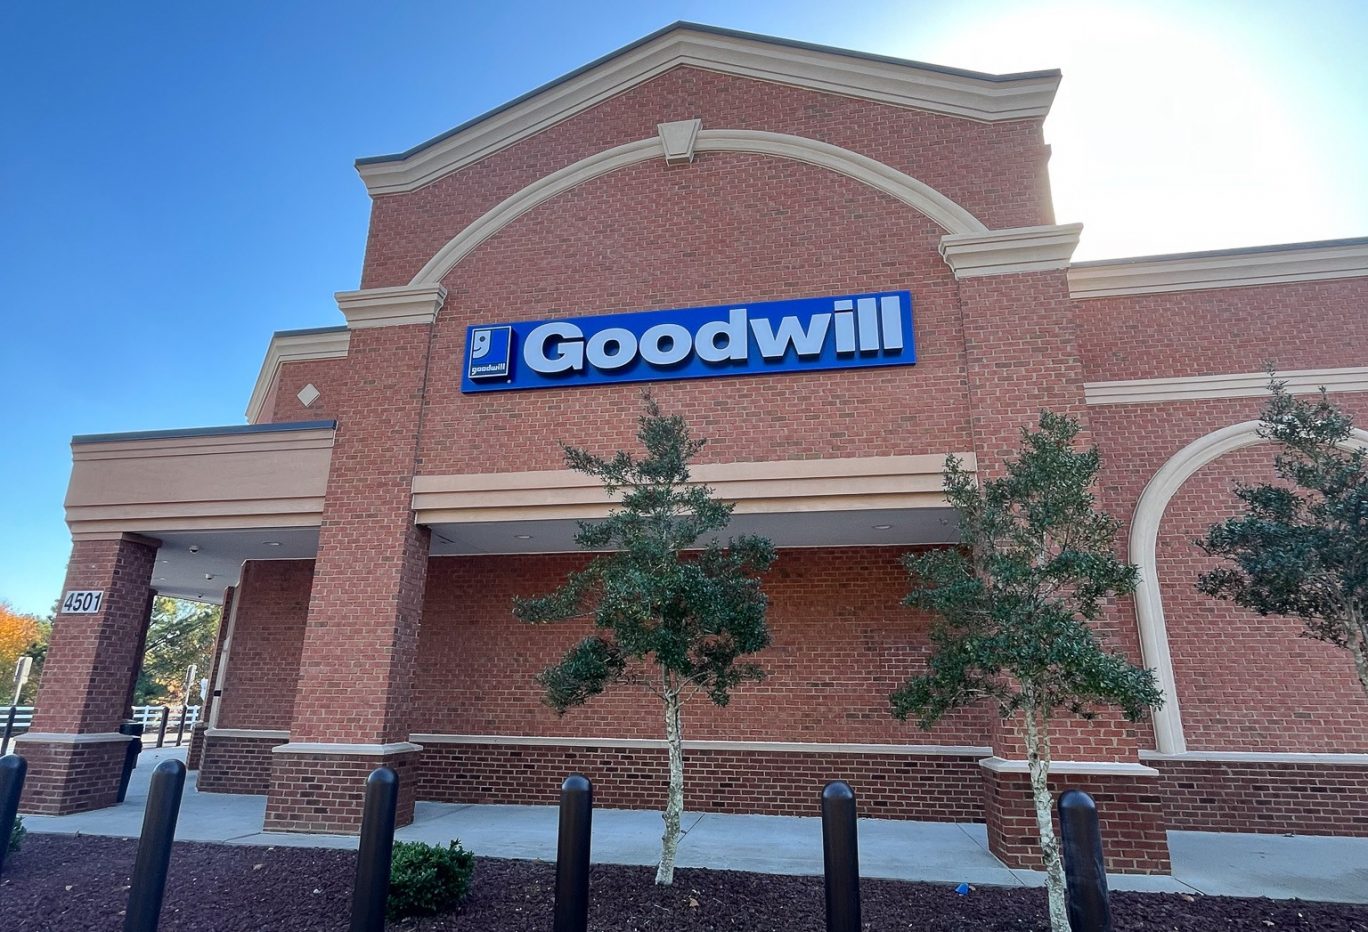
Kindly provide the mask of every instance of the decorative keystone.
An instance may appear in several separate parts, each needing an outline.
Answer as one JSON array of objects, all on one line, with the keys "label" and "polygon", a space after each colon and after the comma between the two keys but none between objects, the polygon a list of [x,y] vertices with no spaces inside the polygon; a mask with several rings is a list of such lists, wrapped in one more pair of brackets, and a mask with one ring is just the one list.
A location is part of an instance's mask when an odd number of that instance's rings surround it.
[{"label": "decorative keystone", "polygon": [[658,132],[662,142],[667,164],[687,164],[692,162],[698,133],[701,127],[701,119],[659,123]]}]

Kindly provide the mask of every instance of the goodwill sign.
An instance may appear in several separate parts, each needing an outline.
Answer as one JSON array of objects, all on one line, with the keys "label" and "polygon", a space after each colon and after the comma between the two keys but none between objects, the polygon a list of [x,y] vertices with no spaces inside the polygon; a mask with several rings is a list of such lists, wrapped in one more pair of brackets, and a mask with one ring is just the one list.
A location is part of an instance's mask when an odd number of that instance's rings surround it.
[{"label": "goodwill sign", "polygon": [[468,328],[462,389],[465,393],[786,372],[798,372],[912,364],[916,362],[910,291],[879,293],[594,316],[560,320],[519,322],[505,325],[476,325]]}]

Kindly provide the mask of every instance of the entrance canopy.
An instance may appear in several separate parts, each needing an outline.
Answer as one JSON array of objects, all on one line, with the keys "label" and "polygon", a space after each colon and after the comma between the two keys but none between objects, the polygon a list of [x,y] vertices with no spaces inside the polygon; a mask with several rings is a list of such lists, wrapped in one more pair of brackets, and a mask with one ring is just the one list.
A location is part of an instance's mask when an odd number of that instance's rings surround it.
[{"label": "entrance canopy", "polygon": [[[79,436],[73,439],[73,472],[66,502],[68,523],[75,541],[135,534],[161,541],[152,583],[161,594],[213,602],[238,581],[244,560],[310,559],[316,556],[333,445],[334,421],[319,421],[139,433]],[[706,464],[693,467],[693,477],[736,506],[728,535],[751,533],[768,537],[779,547],[918,545],[951,543],[958,538],[957,522],[942,493],[943,454]],[[593,478],[565,470],[417,476],[411,484],[414,522],[432,528],[432,555],[551,553],[574,551],[578,522],[604,517],[613,504]],[[973,454],[961,453],[966,469],[976,468]]]}]

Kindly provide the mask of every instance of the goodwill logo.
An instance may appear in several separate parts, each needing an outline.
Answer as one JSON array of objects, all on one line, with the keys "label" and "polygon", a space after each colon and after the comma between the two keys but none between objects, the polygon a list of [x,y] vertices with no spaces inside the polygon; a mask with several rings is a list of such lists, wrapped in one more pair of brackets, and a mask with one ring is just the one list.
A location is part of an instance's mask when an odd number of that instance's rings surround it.
[{"label": "goodwill logo", "polygon": [[910,291],[879,293],[643,312],[497,325],[478,325],[468,328],[463,393],[785,372],[812,371],[914,364],[916,360]]}]

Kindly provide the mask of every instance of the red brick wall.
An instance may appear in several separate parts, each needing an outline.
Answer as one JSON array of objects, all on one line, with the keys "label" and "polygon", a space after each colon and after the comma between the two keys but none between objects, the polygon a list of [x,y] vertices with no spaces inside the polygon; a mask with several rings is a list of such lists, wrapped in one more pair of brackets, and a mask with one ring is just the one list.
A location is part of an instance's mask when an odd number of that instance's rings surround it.
[{"label": "red brick wall", "polygon": [[[1170,864],[1160,779],[1086,775],[1051,775],[1049,789],[1055,799],[1066,789],[1081,789],[1091,794],[1097,806],[1107,871],[1132,874],[1169,873]],[[1025,773],[994,773],[984,770],[983,778],[990,850],[1010,867],[1042,870],[1036,820],[1029,780]],[[1056,834],[1060,830],[1057,807],[1053,816]]]},{"label": "red brick wall", "polygon": [[1196,591],[1197,575],[1220,564],[1202,554],[1192,541],[1204,534],[1214,519],[1236,513],[1238,503],[1231,490],[1235,481],[1258,482],[1272,478],[1273,449],[1267,445],[1230,453],[1196,472],[1172,498],[1161,526],[1158,569],[1187,742],[1192,749],[1368,752],[1368,701],[1354,673],[1349,652],[1303,636],[1303,622],[1282,616],[1260,616]]},{"label": "red brick wall", "polygon": [[271,560],[246,562],[235,597],[238,602],[222,696],[217,700],[219,707],[218,727],[284,730],[290,727],[312,580],[313,560]]},{"label": "red brick wall", "polygon": [[1076,302],[1087,380],[1096,381],[1257,372],[1269,361],[1282,370],[1362,366],[1368,337],[1368,316],[1362,312],[1368,297],[1368,277],[1335,280],[1090,299]]},{"label": "red brick wall", "polygon": [[205,740],[197,786],[199,791],[238,794],[264,794],[268,791],[272,769],[272,748],[284,743],[286,739],[215,736]]},{"label": "red brick wall", "polygon": [[428,529],[414,526],[410,503],[417,437],[427,375],[428,325],[406,325],[356,330],[352,335],[338,402],[346,416],[339,418],[332,454],[304,643],[299,666],[299,697],[290,728],[293,742],[389,743],[407,738],[412,676],[425,573],[430,547]]},{"label": "red brick wall", "polygon": [[[774,815],[818,815],[821,789],[831,780],[847,780],[855,790],[862,817],[972,822],[983,822],[983,792],[976,758],[938,755],[891,755],[796,752],[690,750],[686,752],[686,807],[691,811],[755,813]],[[420,755],[418,798],[448,802],[544,805],[557,803],[562,780],[572,772],[583,773],[594,782],[595,805],[608,808],[662,809],[669,775],[665,750],[594,747],[429,744]]]},{"label": "red brick wall", "polygon": [[935,250],[943,230],[905,205],[846,177],[809,165],[751,154],[704,153],[690,166],[670,167],[661,158],[625,168],[579,186],[527,213],[474,251],[445,278],[449,293],[434,330],[419,472],[433,474],[564,468],[558,440],[608,451],[634,444],[641,385],[556,388],[525,392],[460,394],[460,361],[469,324],[908,288],[913,291],[918,363],[913,371],[903,367],[655,383],[652,388],[666,410],[686,415],[699,435],[711,439],[699,460],[716,462],[952,452],[970,449],[958,307],[953,276]]},{"label": "red brick wall", "polygon": [[[1354,677],[1350,660],[1343,652],[1299,636],[1300,622],[1275,616],[1262,618],[1196,592],[1197,575],[1215,564],[1192,543],[1212,524],[1237,511],[1238,503],[1231,492],[1236,481],[1271,481],[1272,447],[1260,446],[1222,456],[1193,475],[1170,502],[1161,525],[1157,550],[1159,578],[1188,746],[1194,750],[1242,750],[1360,752],[1368,749],[1368,704]],[[1263,402],[1258,397],[1130,405],[1094,405],[1088,413],[1105,458],[1099,498],[1114,515],[1129,521],[1146,484],[1170,458],[1189,443],[1220,428],[1256,418]],[[1119,633],[1132,656],[1140,657],[1133,601],[1127,598],[1119,607]],[[1336,402],[1368,425],[1368,394],[1335,394]],[[1153,748],[1153,731],[1147,727],[1140,732],[1144,746]]]},{"label": "red brick wall", "polygon": [[28,766],[20,808],[22,812],[50,815],[64,815],[107,807],[116,804],[119,782],[128,747],[128,741],[119,740],[74,744],[40,743],[20,740],[15,750],[27,760]]},{"label": "red brick wall", "polygon": [[399,788],[395,825],[402,826],[412,822],[416,798],[418,754],[411,751],[383,757],[364,755],[319,755],[292,753],[274,753],[264,826],[265,831],[357,834],[360,828],[366,780],[374,769],[385,765],[397,771]]},{"label": "red brick wall", "polygon": [[[344,376],[348,361],[345,357],[284,363],[280,367],[274,391],[263,406],[263,414],[257,423],[279,423],[334,419],[343,408],[343,392]],[[307,384],[313,384],[321,393],[311,406],[305,407],[298,398],[298,394]]]},{"label": "red brick wall", "polygon": [[1164,775],[1159,784],[1169,829],[1178,830],[1368,836],[1368,767],[1309,764],[1236,763],[1189,761],[1148,761]]},{"label": "red brick wall", "polygon": [[[907,676],[918,671],[927,647],[928,619],[899,604],[908,587],[897,548],[785,549],[763,583],[771,601],[769,618],[774,644],[757,658],[770,675],[763,683],[739,686],[729,706],[720,710],[700,696],[685,708],[685,739],[984,745],[988,734],[987,712],[981,707],[954,715],[929,733],[890,717],[888,695]],[[582,556],[436,557],[430,565],[414,695],[413,733],[664,738],[662,713],[645,689],[613,689],[559,718],[543,704],[533,675],[553,663],[590,629],[586,622],[533,626],[517,621],[511,614],[512,598],[547,593],[583,560]]]},{"label": "red brick wall", "polygon": [[552,172],[617,145],[657,137],[657,123],[700,117],[704,129],[751,129],[796,135],[834,144],[884,162],[933,187],[972,212],[991,229],[1051,223],[1046,165],[1048,157],[1039,120],[985,123],[681,66],[413,192],[379,197],[374,200],[363,279],[366,288],[407,284],[435,252],[458,232],[501,201]]}]

